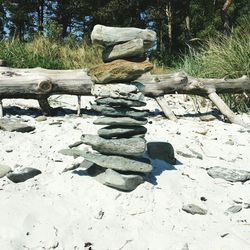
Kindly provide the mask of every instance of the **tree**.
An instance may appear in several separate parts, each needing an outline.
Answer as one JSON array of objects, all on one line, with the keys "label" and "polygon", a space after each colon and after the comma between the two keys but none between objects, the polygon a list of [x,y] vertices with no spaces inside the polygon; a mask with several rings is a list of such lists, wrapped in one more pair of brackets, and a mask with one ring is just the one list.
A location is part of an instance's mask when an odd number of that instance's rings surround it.
[{"label": "tree", "polygon": [[5,33],[5,30],[3,29],[5,29],[6,15],[3,3],[3,1],[0,1],[0,39],[2,39]]},{"label": "tree", "polygon": [[19,40],[24,40],[25,36],[28,36],[34,29],[34,18],[35,2],[31,0],[17,0],[13,1],[4,1],[4,4],[6,8],[6,10],[9,14],[8,21],[8,27],[10,31],[10,36],[12,36],[21,39]]},{"label": "tree", "polygon": [[38,32],[41,34],[43,34],[44,26],[44,16],[45,12],[44,14],[45,4],[45,0],[37,0],[37,7],[36,5],[37,13],[37,18],[38,28]]}]

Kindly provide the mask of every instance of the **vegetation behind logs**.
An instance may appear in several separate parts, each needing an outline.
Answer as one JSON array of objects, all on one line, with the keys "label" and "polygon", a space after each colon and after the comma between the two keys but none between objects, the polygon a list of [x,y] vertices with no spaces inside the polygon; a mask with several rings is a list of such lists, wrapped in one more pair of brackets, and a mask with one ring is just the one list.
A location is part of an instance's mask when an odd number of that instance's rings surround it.
[{"label": "vegetation behind logs", "polygon": [[[0,2],[0,40],[0,59],[5,59],[10,67],[42,67],[52,69],[70,69],[90,67],[101,62],[100,49],[90,46],[90,33],[96,23],[113,26],[135,26],[141,28],[150,28],[156,30],[158,39],[153,51],[149,55],[157,67],[156,72],[166,71],[169,67],[171,71],[182,68],[191,75],[202,77],[239,77],[244,74],[249,74],[249,28],[249,14],[250,4],[249,0],[233,1],[220,0],[216,1],[193,1],[187,0],[183,1],[163,0],[146,1],[122,0],[93,1],[87,0],[83,1],[33,0],[25,1],[21,0],[11,1],[5,0]],[[246,95],[233,97],[229,96],[225,97],[233,109],[247,111],[249,106],[249,97]],[[184,61],[179,59],[184,57]]]}]

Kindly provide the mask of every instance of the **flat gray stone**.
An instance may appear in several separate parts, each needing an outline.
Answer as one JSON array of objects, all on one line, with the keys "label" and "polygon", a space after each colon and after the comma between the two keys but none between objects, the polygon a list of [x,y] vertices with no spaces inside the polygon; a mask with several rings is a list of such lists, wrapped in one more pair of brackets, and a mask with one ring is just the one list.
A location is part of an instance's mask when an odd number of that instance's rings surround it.
[{"label": "flat gray stone", "polygon": [[42,122],[47,120],[47,117],[45,116],[39,116],[34,119],[38,122]]},{"label": "flat gray stone", "polygon": [[85,144],[89,145],[95,150],[103,154],[121,155],[128,156],[143,156],[144,153],[146,148],[146,143],[145,139],[141,138],[133,138],[111,139],[105,139],[99,136],[95,135],[82,135],[81,139]]},{"label": "flat gray stone", "polygon": [[38,175],[42,173],[40,170],[33,168],[26,168],[22,169],[18,172],[12,172],[7,175],[7,178],[11,180],[12,182],[16,183],[23,182]]},{"label": "flat gray stone", "polygon": [[232,169],[216,166],[217,167],[212,167],[207,170],[208,175],[212,177],[213,178],[219,178],[232,182],[244,182],[250,180],[250,172],[248,171],[242,170]]},{"label": "flat gray stone", "polygon": [[117,171],[110,169],[105,169],[99,166],[95,165],[94,165],[87,170],[90,176],[94,177],[96,180],[105,185],[114,188],[124,191],[131,191],[135,189],[136,187],[144,182],[144,178],[140,175],[132,174],[127,175],[119,173]]},{"label": "flat gray stone", "polygon": [[147,111],[143,111],[130,108],[116,108],[108,106],[102,105],[98,105],[92,104],[91,106],[95,111],[99,112],[103,115],[108,116],[112,116],[121,117],[126,116],[134,118],[144,118],[148,116],[149,114],[149,112]]},{"label": "flat gray stone", "polygon": [[241,211],[242,210],[242,206],[238,205],[236,205],[229,207],[227,210],[227,212],[233,213],[237,213]]},{"label": "flat gray stone", "polygon": [[139,107],[146,106],[146,103],[144,102],[139,101],[135,100],[130,100],[121,98],[117,98],[108,97],[104,98],[100,98],[95,100],[96,103],[99,104],[112,106],[117,107]]},{"label": "flat gray stone", "polygon": [[191,148],[187,145],[185,146],[187,147],[183,147],[176,150],[176,153],[181,156],[187,158],[192,158],[203,159],[203,155],[199,152],[198,151]]},{"label": "flat gray stone", "polygon": [[187,243],[185,243],[181,250],[189,250],[189,248]]},{"label": "flat gray stone", "polygon": [[98,130],[98,135],[101,137],[108,139],[110,139],[114,137],[118,138],[122,138],[131,137],[131,136],[144,134],[148,131],[147,130],[145,127],[141,126],[133,126],[135,127],[127,126],[122,127],[120,126],[107,126],[109,127],[105,127]]},{"label": "flat gray stone", "polygon": [[0,129],[5,131],[14,132],[22,132],[22,133],[34,131],[35,127],[27,125],[26,123],[21,122],[17,120],[12,120],[3,118],[1,119],[0,120]]},{"label": "flat gray stone", "polygon": [[143,58],[145,55],[145,50],[144,46],[143,39],[134,39],[127,42],[120,44],[119,44],[112,46],[106,47],[103,51],[102,57],[104,62],[109,62],[118,59],[122,59],[139,58]]},{"label": "flat gray stone", "polygon": [[153,159],[157,159],[162,160],[166,162],[174,165],[176,162],[173,146],[169,143],[165,142],[150,142],[148,143],[147,144],[147,150],[149,157]]},{"label": "flat gray stone", "polygon": [[217,119],[217,117],[211,114],[206,114],[208,115],[203,115],[199,116],[199,119],[202,121],[212,121]]},{"label": "flat gray stone", "polygon": [[148,120],[145,118],[141,118],[137,119],[129,117],[98,117],[93,123],[97,125],[104,125],[125,126],[134,126],[143,125],[147,124]]},{"label": "flat gray stone", "polygon": [[11,167],[10,167],[6,165],[0,164],[0,178],[4,177],[6,175],[10,172],[12,171]]},{"label": "flat gray stone", "polygon": [[104,85],[94,84],[92,87],[91,91],[92,95],[93,95],[100,98],[122,98],[127,100],[140,101],[144,101],[144,95],[140,92],[139,92],[138,88],[133,85],[123,84],[110,84]]},{"label": "flat gray stone", "polygon": [[65,149],[62,149],[58,151],[61,154],[69,156],[73,156],[75,158],[80,157],[84,157],[86,155],[86,151],[73,148],[69,149],[69,148]]},{"label": "flat gray stone", "polygon": [[194,204],[186,204],[188,205],[183,205],[182,210],[193,215],[196,214],[202,215],[206,215],[207,214],[207,210],[204,209]]},{"label": "flat gray stone", "polygon": [[105,168],[110,168],[115,170],[126,171],[139,172],[144,173],[148,173],[152,171],[152,167],[150,163],[151,162],[146,159],[142,158],[143,159],[139,159],[127,158],[122,156],[106,155],[94,153],[87,153],[84,158],[95,163],[96,164]]},{"label": "flat gray stone", "polygon": [[109,46],[117,44],[119,44],[135,39],[142,39],[146,48],[151,48],[155,42],[156,40],[156,34],[157,33],[152,30],[146,29],[141,29],[132,27],[128,28],[112,27],[101,25],[95,25],[93,30],[91,34],[91,39],[93,43],[99,44],[103,46]]},{"label": "flat gray stone", "polygon": [[93,166],[95,164],[86,160],[82,160],[81,158],[77,158],[75,162],[70,166],[65,168],[62,172],[65,172],[74,170],[78,168],[82,168],[87,169]]},{"label": "flat gray stone", "polygon": [[84,143],[82,141],[78,141],[76,142],[75,142],[69,145],[69,148],[72,148],[80,146],[80,145]]},{"label": "flat gray stone", "polygon": [[85,158],[85,159],[94,163],[104,168],[108,168],[120,171],[128,171],[144,173],[149,173],[152,171],[152,167],[149,160],[145,158],[131,158],[120,156],[109,155],[105,155],[98,153],[90,152],[85,150],[73,149],[63,149],[58,152],[65,155],[77,157],[81,156]]}]

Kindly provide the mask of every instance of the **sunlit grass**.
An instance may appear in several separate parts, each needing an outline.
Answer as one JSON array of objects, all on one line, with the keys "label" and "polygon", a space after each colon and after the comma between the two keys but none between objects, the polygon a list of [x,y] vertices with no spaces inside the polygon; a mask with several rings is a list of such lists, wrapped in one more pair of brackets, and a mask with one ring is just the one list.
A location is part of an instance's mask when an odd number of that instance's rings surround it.
[{"label": "sunlit grass", "polygon": [[[233,30],[231,35],[229,36],[218,35],[218,37],[209,39],[206,44],[197,50],[190,50],[190,52],[183,60],[179,67],[192,76],[208,78],[236,78],[245,75],[250,76],[250,24],[247,20],[245,26],[237,30]],[[224,99],[231,108],[237,111],[249,112],[249,105],[250,103],[249,98],[246,93],[245,95],[223,95]]]}]

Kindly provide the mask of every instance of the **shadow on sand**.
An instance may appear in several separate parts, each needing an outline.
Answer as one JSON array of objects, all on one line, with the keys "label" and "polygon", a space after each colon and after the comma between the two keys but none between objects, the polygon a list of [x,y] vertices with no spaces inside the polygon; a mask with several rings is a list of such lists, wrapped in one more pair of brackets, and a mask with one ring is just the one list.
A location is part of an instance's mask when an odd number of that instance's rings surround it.
[{"label": "shadow on sand", "polygon": [[[35,117],[43,115],[42,111],[38,108],[21,108],[17,106],[13,106],[9,107],[5,107],[4,110],[4,115],[24,115],[28,116]],[[71,109],[67,108],[58,107],[56,108],[52,108],[51,111],[51,116],[57,116],[62,117],[66,115],[76,115],[76,110]],[[81,109],[81,115],[84,115],[95,116],[99,114],[95,111],[90,109]]]},{"label": "shadow on sand", "polygon": [[145,153],[145,157],[147,157],[151,162],[153,169],[149,176],[147,181],[154,185],[157,185],[157,176],[161,175],[164,171],[169,171],[176,170],[176,166],[181,165],[183,164],[180,161],[176,160],[173,147],[170,143],[166,142],[162,142],[156,141],[158,142],[149,142],[147,145],[147,152]]}]

